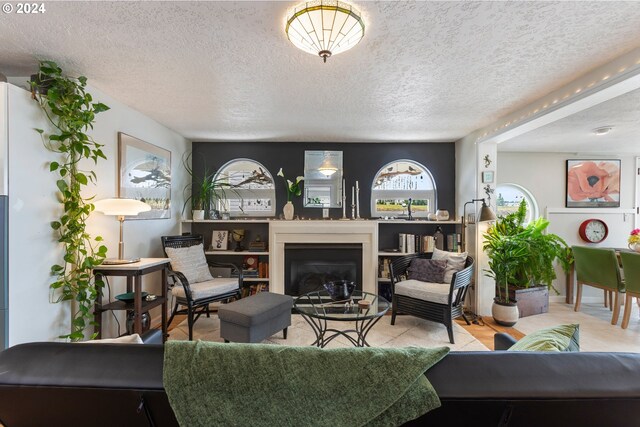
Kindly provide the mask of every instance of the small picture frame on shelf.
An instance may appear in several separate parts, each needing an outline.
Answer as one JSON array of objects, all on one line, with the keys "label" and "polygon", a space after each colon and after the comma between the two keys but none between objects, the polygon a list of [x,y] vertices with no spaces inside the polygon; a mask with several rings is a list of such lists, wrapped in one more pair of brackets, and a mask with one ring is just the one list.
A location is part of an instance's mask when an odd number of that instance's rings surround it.
[{"label": "small picture frame on shelf", "polygon": [[488,171],[483,171],[481,176],[482,180],[482,183],[493,183],[494,181],[494,171],[490,171],[492,170]]},{"label": "small picture frame on shelf", "polygon": [[215,251],[224,251],[228,249],[228,230],[212,230],[212,237],[211,244],[209,249]]}]

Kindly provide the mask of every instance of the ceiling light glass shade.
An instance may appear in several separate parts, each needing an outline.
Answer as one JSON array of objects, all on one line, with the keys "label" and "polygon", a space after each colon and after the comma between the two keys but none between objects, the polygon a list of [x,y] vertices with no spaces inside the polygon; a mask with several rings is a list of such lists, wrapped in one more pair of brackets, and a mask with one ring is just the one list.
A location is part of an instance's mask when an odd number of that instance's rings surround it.
[{"label": "ceiling light glass shade", "polygon": [[152,210],[149,204],[133,199],[119,198],[109,198],[100,200],[93,203],[96,212],[100,212],[106,215],[117,216],[135,216],[142,212],[148,211]]},{"label": "ceiling light glass shade", "polygon": [[317,0],[299,4],[288,14],[286,27],[285,31],[289,39],[295,46],[304,51],[322,57],[325,63],[327,58],[350,49],[356,45],[364,36],[364,23],[359,12],[349,4],[344,2],[331,0]]},{"label": "ceiling light glass shade", "polygon": [[335,173],[338,169],[337,167],[333,166],[328,158],[325,158],[324,160],[318,169],[318,171],[322,174],[327,177],[329,177]]},{"label": "ceiling light glass shade", "polygon": [[336,172],[337,172],[337,168],[333,167],[320,167],[318,170],[320,173],[328,177],[332,175]]}]

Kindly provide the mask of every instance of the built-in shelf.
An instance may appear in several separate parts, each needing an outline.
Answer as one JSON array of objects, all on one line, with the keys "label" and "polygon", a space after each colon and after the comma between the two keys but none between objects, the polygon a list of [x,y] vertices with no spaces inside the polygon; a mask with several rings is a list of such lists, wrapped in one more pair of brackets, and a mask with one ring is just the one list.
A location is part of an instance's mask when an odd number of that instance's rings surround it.
[{"label": "built-in shelf", "polygon": [[264,256],[268,256],[270,252],[266,251],[239,251],[227,250],[225,251],[205,251],[205,255],[222,255],[233,256],[235,255],[240,256],[251,255]]},{"label": "built-in shelf", "polygon": [[[415,254],[413,253],[417,254],[419,252],[390,252],[380,251],[379,253],[378,251],[378,256],[383,256],[381,257],[388,256],[401,256]],[[428,252],[426,253],[430,253],[432,252]]]},{"label": "built-in shelf", "polygon": [[243,282],[269,282],[269,278],[265,278],[247,277],[243,277]]},{"label": "built-in shelf", "polygon": [[213,224],[236,223],[268,223],[275,220],[260,218],[254,219],[241,219],[219,220],[181,220],[182,223],[207,223]]},{"label": "built-in shelf", "polygon": [[[254,219],[247,218],[243,219],[217,220],[181,220],[181,222],[186,224],[199,223],[215,224],[236,223],[260,223],[283,222],[289,222],[293,223],[298,222],[317,222],[321,221],[330,222],[334,221],[347,222],[337,219],[325,219],[319,218],[299,220],[291,220],[291,221],[276,219],[264,219],[266,218]],[[457,220],[438,221],[426,220],[412,220],[410,221],[402,219],[385,220],[381,219],[361,219],[359,220],[347,220],[354,222],[371,221],[376,222],[379,224],[404,224],[408,225],[415,224],[461,224],[461,221]]]}]

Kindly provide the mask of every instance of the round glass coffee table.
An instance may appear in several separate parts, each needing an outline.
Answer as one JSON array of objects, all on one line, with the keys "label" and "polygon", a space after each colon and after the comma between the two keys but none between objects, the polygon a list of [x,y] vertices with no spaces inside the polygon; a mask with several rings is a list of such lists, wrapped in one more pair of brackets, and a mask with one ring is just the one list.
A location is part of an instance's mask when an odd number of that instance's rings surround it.
[{"label": "round glass coffee table", "polygon": [[[311,326],[316,336],[316,340],[311,344],[320,347],[324,347],[335,338],[339,336],[345,337],[356,347],[370,346],[366,340],[366,336],[373,326],[390,309],[390,303],[385,298],[368,292],[354,291],[350,300],[340,301],[332,301],[327,291],[314,291],[298,297],[294,302],[294,307]],[[328,327],[328,321],[355,322],[355,329],[336,329]],[[360,308],[358,302],[363,300],[369,303],[368,308]]]}]

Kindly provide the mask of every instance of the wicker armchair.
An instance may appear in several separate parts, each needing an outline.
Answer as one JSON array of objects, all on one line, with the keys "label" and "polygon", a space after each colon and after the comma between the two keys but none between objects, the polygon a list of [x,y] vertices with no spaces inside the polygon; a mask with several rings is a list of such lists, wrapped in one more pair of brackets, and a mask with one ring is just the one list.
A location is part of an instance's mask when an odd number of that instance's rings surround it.
[{"label": "wicker armchair", "polygon": [[[232,263],[208,263],[209,266],[228,267],[238,272],[238,278],[215,278],[197,283],[190,283],[183,272],[170,269],[168,277],[175,303],[168,324],[172,322],[176,314],[186,314],[188,319],[189,335],[189,340],[193,340],[193,325],[203,313],[210,318],[209,304],[221,301],[226,301],[232,298],[240,298],[240,291],[242,284],[242,270]],[[203,243],[202,235],[185,235],[183,236],[161,236],[162,244],[166,255],[171,258],[167,252],[167,248],[186,248]],[[181,309],[178,307],[186,307]]]},{"label": "wicker armchair", "polygon": [[463,312],[463,304],[468,288],[471,283],[474,265],[473,257],[467,257],[465,267],[461,271],[454,273],[450,285],[424,282],[424,287],[417,292],[406,292],[407,284],[407,270],[412,260],[419,258],[431,259],[431,253],[421,253],[398,257],[390,265],[392,296],[392,314],[391,325],[395,324],[396,314],[401,313],[408,314],[428,320],[444,324],[448,332],[450,342],[454,344],[453,325],[453,319],[462,316],[466,322],[470,324]]}]

